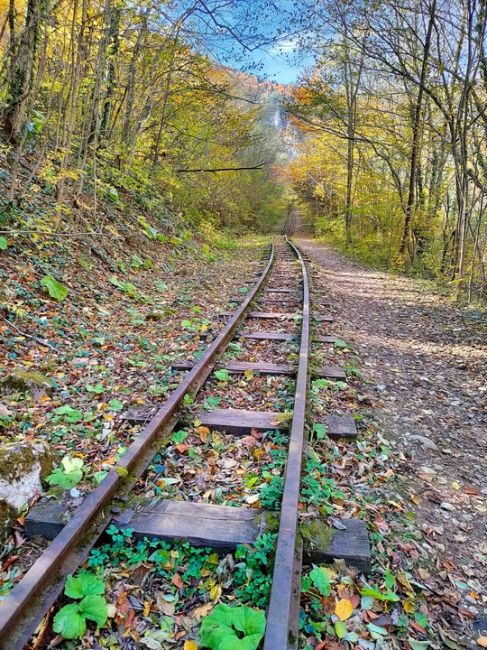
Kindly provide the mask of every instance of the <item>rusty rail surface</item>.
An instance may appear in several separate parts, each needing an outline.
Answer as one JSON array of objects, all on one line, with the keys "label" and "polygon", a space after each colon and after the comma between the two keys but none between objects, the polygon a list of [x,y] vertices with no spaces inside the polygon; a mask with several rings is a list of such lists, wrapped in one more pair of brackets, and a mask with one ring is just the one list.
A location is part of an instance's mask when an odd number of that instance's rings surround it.
[{"label": "rusty rail surface", "polygon": [[147,467],[156,451],[154,447],[159,440],[173,430],[178,420],[178,412],[186,395],[195,393],[200,388],[211,372],[214,360],[223,350],[231,338],[265,280],[274,262],[275,250],[273,241],[268,263],[253,288],[200,359],[193,367],[147,425],[102,483],[88,495],[73,517],[41,555],[4,601],[0,602],[0,650],[22,650],[29,642],[40,622],[62,592],[66,577],[75,571],[86,558],[90,550],[111,521],[110,504],[117,494],[127,488],[128,483],[134,484],[136,479]]},{"label": "rusty rail surface", "polygon": [[300,587],[301,561],[299,549],[296,548],[298,507],[302,461],[305,441],[304,433],[308,382],[308,370],[310,335],[310,300],[308,276],[303,258],[298,248],[286,238],[300,262],[303,279],[303,299],[301,337],[293,416],[289,440],[288,454],[283,495],[281,504],[280,519],[270,599],[268,609],[266,631],[264,641],[264,650],[284,650],[295,645],[298,625],[299,607],[293,607],[293,598],[300,595],[295,593]]}]

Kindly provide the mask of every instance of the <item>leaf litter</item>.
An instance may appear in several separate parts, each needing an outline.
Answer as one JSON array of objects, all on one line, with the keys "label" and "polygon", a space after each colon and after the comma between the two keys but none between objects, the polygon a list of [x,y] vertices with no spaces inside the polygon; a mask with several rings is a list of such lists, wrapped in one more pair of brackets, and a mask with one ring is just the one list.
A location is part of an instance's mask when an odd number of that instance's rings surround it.
[{"label": "leaf litter", "polygon": [[[320,591],[313,579],[313,569],[303,572],[301,643],[302,648],[404,648],[408,650],[483,647],[487,625],[486,560],[485,534],[481,531],[480,518],[486,513],[478,457],[470,462],[472,434],[478,431],[474,447],[486,444],[478,426],[485,421],[481,368],[485,368],[485,322],[467,320],[464,312],[431,287],[412,280],[368,272],[324,247],[302,239],[301,244],[313,260],[313,289],[329,296],[337,316],[333,324],[320,324],[319,335],[337,331],[349,347],[317,345],[320,362],[346,366],[350,355],[353,368],[361,367],[366,378],[359,383],[355,377],[347,377],[347,388],[337,391],[333,384],[318,386],[312,402],[314,420],[331,413],[342,412],[355,417],[360,428],[356,444],[328,440],[325,434],[315,438],[313,448],[344,495],[333,503],[333,514],[342,518],[359,517],[366,520],[373,552],[372,571],[368,579],[340,561],[318,568],[326,573],[326,589]],[[344,621],[336,607],[346,600],[348,616]],[[302,520],[314,512],[309,507],[300,513]],[[439,427],[442,435],[432,433]]]},{"label": "leaf litter", "polygon": [[[1,360],[0,367],[0,441],[7,442],[40,438],[51,443],[59,468],[49,490],[58,496],[61,489],[73,488],[62,494],[67,509],[76,508],[84,496],[98,484],[140,432],[141,425],[119,424],[118,413],[130,407],[163,401],[180,382],[169,366],[182,352],[187,356],[199,354],[225,323],[215,315],[227,308],[234,288],[253,284],[255,275],[262,267],[261,257],[263,242],[255,239],[229,253],[222,253],[209,263],[195,246],[180,256],[161,255],[161,248],[145,244],[140,264],[121,249],[110,263],[117,266],[116,283],[110,281],[105,261],[89,260],[66,252],[48,259],[41,250],[5,259],[0,274],[3,283],[1,297],[5,319],[0,321]],[[42,540],[26,541],[21,532],[26,508],[5,543],[0,556],[0,598],[6,594],[34,561],[45,544]],[[64,462],[82,463],[82,479],[68,486]],[[69,290],[67,294],[52,281],[40,282],[41,271],[63,282]],[[45,289],[49,287],[57,295],[51,298]]]}]

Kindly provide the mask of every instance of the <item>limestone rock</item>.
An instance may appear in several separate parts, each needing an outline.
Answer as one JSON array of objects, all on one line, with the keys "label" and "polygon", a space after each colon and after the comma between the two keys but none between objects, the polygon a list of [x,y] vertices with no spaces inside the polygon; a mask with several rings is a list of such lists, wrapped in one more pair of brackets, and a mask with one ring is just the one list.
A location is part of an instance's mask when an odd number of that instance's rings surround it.
[{"label": "limestone rock", "polygon": [[18,515],[20,509],[38,493],[42,493],[41,479],[45,478],[53,470],[53,460],[49,447],[45,441],[39,440],[29,440],[31,441],[2,444],[0,451],[0,537],[4,537],[9,527]]}]

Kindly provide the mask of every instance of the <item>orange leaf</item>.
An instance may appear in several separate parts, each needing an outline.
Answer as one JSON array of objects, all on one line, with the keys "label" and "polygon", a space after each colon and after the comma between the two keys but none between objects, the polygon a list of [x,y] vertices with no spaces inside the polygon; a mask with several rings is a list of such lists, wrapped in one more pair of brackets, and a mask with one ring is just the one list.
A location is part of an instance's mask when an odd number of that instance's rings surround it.
[{"label": "orange leaf", "polygon": [[336,604],[335,613],[341,621],[345,621],[352,615],[353,611],[353,605],[351,601],[347,599],[340,599]]},{"label": "orange leaf", "polygon": [[174,447],[178,450],[178,451],[180,454],[184,454],[189,450],[190,446],[191,445],[185,444],[179,444]]},{"label": "orange leaf", "polygon": [[208,436],[210,431],[208,427],[202,426],[198,426],[200,427],[197,427],[196,431],[199,435],[201,442],[206,443],[208,439]]},{"label": "orange leaf", "polygon": [[183,582],[181,577],[179,574],[175,574],[172,579],[171,582],[178,588],[182,588],[183,586]]}]

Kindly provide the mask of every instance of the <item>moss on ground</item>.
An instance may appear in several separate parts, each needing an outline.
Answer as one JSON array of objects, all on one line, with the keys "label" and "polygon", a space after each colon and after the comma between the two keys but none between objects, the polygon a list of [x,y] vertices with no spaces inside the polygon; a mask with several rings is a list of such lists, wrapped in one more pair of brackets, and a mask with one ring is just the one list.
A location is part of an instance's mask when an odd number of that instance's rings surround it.
[{"label": "moss on ground", "polygon": [[335,533],[334,529],[329,526],[318,518],[313,518],[303,522],[300,526],[300,531],[304,544],[310,548],[310,550],[317,550],[326,551],[329,547],[333,539]]}]

